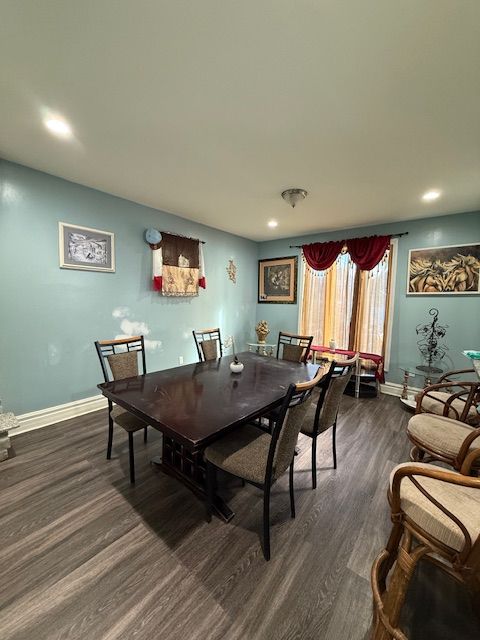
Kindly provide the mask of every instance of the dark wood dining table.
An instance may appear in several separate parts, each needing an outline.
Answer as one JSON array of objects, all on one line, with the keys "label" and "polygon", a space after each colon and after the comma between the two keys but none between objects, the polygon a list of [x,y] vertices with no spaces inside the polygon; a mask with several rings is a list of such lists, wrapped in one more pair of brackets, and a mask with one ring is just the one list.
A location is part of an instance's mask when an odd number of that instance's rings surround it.
[{"label": "dark wood dining table", "polygon": [[[244,367],[242,373],[231,373],[230,366],[233,356],[225,356],[216,360],[191,364],[97,385],[103,395],[140,418],[163,433],[162,454],[152,461],[164,471],[186,484],[195,494],[204,499],[205,474],[203,458],[203,449],[227,432],[255,419],[279,405],[286,393],[290,384],[304,382],[314,378],[319,366],[280,360],[249,352],[237,354]],[[231,509],[216,496],[216,509],[219,515],[228,522],[233,516]]]}]

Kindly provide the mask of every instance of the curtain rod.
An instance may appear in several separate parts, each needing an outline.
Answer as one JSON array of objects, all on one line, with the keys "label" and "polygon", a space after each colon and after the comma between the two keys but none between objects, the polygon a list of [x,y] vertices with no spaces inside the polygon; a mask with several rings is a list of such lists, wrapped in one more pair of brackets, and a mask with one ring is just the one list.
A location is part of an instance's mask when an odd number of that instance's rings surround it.
[{"label": "curtain rod", "polygon": [[[403,236],[408,235],[409,232],[402,232],[404,233],[392,234],[391,233],[391,238],[398,238]],[[289,248],[302,248],[303,245],[289,245]]]}]

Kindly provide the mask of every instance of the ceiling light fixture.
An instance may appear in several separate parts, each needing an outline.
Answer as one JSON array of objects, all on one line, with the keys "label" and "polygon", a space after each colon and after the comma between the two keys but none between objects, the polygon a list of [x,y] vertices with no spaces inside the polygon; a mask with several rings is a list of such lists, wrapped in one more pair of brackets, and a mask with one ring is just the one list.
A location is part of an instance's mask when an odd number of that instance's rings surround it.
[{"label": "ceiling light fixture", "polygon": [[431,202],[436,200],[440,197],[441,193],[441,191],[437,190],[429,190],[422,195],[422,200],[425,202]]},{"label": "ceiling light fixture", "polygon": [[275,228],[279,225],[278,224],[277,220],[273,219],[272,219],[267,223],[270,228]]},{"label": "ceiling light fixture", "polygon": [[305,189],[299,188],[291,188],[283,191],[281,195],[284,200],[293,208],[295,208],[296,204],[306,198],[308,193]]},{"label": "ceiling light fixture", "polygon": [[45,119],[44,122],[45,127],[52,133],[60,137],[67,138],[71,137],[72,133],[71,126],[64,120],[60,118],[51,116]]}]

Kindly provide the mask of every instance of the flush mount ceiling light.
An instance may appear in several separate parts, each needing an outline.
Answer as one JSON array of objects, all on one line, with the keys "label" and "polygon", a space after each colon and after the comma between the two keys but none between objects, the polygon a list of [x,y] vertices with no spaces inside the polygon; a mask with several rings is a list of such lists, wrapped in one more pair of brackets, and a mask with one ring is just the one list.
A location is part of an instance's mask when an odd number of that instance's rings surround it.
[{"label": "flush mount ceiling light", "polygon": [[441,195],[441,191],[439,190],[434,189],[426,192],[422,195],[422,200],[425,202],[431,202],[437,200]]},{"label": "flush mount ceiling light", "polygon": [[273,219],[272,219],[267,222],[269,223],[267,223],[270,228],[275,228],[279,225],[278,224],[277,220]]},{"label": "flush mount ceiling light", "polygon": [[299,188],[291,188],[283,191],[281,195],[284,200],[293,208],[295,208],[296,204],[306,198],[308,193],[305,189]]},{"label": "flush mount ceiling light", "polygon": [[44,123],[45,126],[50,132],[59,137],[68,138],[72,136],[72,130],[70,125],[63,119],[55,116],[52,116],[45,118]]}]

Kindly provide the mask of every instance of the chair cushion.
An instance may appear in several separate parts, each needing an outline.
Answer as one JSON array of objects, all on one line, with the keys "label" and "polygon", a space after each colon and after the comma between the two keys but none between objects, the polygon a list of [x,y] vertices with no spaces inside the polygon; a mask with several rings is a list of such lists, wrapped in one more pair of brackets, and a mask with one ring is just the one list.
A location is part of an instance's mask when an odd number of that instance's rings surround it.
[{"label": "chair cushion", "polygon": [[[438,391],[433,391],[422,398],[422,410],[442,416],[446,405],[442,403],[447,401],[450,396],[449,393]],[[446,416],[453,419],[459,419],[460,418],[465,407],[465,402],[458,398],[453,400]],[[480,416],[475,406],[471,406],[467,415],[467,422],[472,423],[476,423],[480,422]],[[456,413],[458,411],[458,418]]]},{"label": "chair cushion", "polygon": [[147,426],[147,423],[137,417],[136,416],[117,405],[112,409],[111,414],[110,414],[114,422],[120,426],[127,431],[137,431]]},{"label": "chair cushion", "polygon": [[283,348],[282,359],[295,362],[300,362],[302,358],[305,348],[299,345],[288,344],[284,344]]},{"label": "chair cushion", "polygon": [[[407,434],[411,436],[428,450],[434,450],[448,457],[455,458],[457,455],[465,438],[471,433],[474,428],[464,423],[442,416],[438,416],[433,414],[423,413],[413,416],[409,421],[407,428]],[[472,449],[480,447],[480,438],[473,442],[470,448]]]},{"label": "chair cushion", "polygon": [[205,449],[205,458],[216,466],[234,475],[259,484],[264,484],[266,465],[271,440],[271,436],[258,428],[250,425],[245,425],[224,436]]},{"label": "chair cushion", "polygon": [[208,339],[210,340],[205,340],[200,343],[201,348],[206,361],[212,360],[216,360],[218,357],[218,339]]},{"label": "chair cushion", "polygon": [[138,375],[138,353],[137,349],[132,351],[119,353],[108,355],[107,357],[112,373],[114,380],[119,380],[131,377],[134,377]]},{"label": "chair cushion", "polygon": [[[426,497],[420,491],[409,478],[405,477],[402,481],[400,487],[401,506],[406,515],[414,522],[435,538],[458,551],[462,549],[464,542],[464,536],[458,526]],[[473,544],[480,534],[480,489],[469,488],[422,476],[414,476],[421,486],[436,500],[462,522],[471,537]],[[390,477],[390,485],[391,487],[395,471],[399,468],[413,463],[402,463],[393,470]],[[417,462],[414,466],[431,470],[433,466]]]}]

